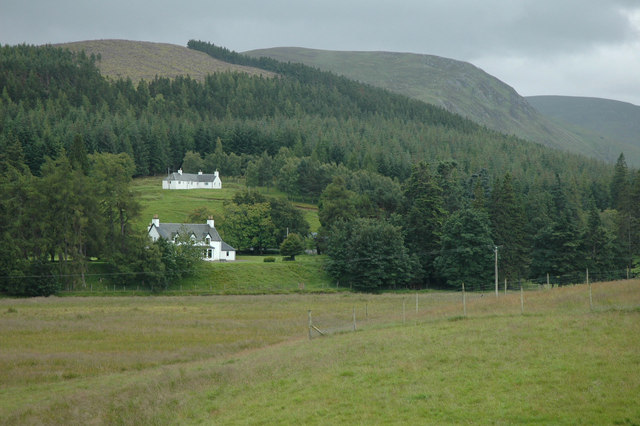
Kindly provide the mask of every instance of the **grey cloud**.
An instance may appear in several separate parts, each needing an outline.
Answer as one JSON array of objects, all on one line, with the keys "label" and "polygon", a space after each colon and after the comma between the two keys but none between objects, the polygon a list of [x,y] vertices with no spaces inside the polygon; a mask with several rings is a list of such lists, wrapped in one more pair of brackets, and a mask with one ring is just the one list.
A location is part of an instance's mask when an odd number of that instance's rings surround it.
[{"label": "grey cloud", "polygon": [[[173,43],[183,45],[192,38],[208,41],[239,51],[276,46],[295,46],[339,50],[386,50],[432,54],[468,61],[478,64],[516,88],[532,88],[545,83],[530,80],[530,73],[513,65],[518,58],[531,67],[548,70],[543,65],[553,63],[557,74],[572,76],[571,58],[578,56],[584,60],[583,66],[611,76],[615,66],[638,70],[637,49],[630,59],[617,54],[604,59],[597,52],[603,49],[628,49],[640,41],[640,2],[636,0],[304,0],[188,0],[179,3],[174,0],[56,0],[0,0],[0,44],[40,44],[103,38],[119,38]],[[616,86],[633,88],[637,81],[625,74],[625,79]],[[581,84],[580,76],[563,79],[575,85]],[[584,88],[593,88],[593,82],[583,81]]]}]

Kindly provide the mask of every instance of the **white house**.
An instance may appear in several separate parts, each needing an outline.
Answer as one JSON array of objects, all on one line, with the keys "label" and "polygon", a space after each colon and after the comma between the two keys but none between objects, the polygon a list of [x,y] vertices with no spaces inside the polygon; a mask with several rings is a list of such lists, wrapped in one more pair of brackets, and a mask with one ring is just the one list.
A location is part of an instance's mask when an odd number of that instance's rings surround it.
[{"label": "white house", "polygon": [[195,245],[203,249],[203,259],[206,261],[232,261],[236,260],[236,250],[232,247],[223,241],[214,226],[214,221],[211,215],[205,224],[160,223],[158,215],[154,215],[152,222],[149,226],[148,235],[154,242],[162,238],[172,243],[176,243],[180,236],[187,236],[193,240]]},{"label": "white house", "polygon": [[172,173],[163,179],[162,185],[163,189],[221,189],[222,185],[217,169],[213,174],[203,174],[201,170],[198,174],[183,173],[181,168],[176,172]]}]

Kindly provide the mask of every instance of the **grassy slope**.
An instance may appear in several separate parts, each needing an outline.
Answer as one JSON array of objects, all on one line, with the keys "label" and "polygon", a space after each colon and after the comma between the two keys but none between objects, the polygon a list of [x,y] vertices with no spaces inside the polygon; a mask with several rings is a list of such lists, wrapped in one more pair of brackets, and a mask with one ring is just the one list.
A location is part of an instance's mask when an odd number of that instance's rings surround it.
[{"label": "grassy slope", "polygon": [[541,114],[512,88],[501,81],[468,63],[435,56],[404,53],[380,52],[340,52],[288,47],[256,50],[245,53],[252,56],[267,56],[282,61],[300,62],[337,73],[341,75],[443,107],[503,133],[511,134],[552,147],[579,153],[614,162],[622,150],[631,158],[640,160],[640,149],[636,146],[631,146],[624,140],[613,139],[603,140],[599,135],[552,120]]},{"label": "grassy slope", "polygon": [[169,44],[122,40],[94,40],[69,43],[58,45],[74,51],[84,50],[87,54],[101,55],[101,59],[97,64],[102,74],[108,77],[117,78],[130,78],[134,83],[141,79],[150,80],[156,76],[173,78],[179,75],[188,75],[196,80],[203,81],[205,76],[214,72],[235,71],[258,75],[272,76],[273,73],[253,68],[236,65],[217,60],[204,53],[195,51],[182,46]]},{"label": "grassy slope", "polygon": [[[461,319],[460,294],[422,293],[418,315],[410,306],[403,326],[402,307],[408,296],[399,294],[375,295],[342,294],[328,295],[15,299],[0,299],[0,422],[9,424],[152,423],[262,424],[455,423],[633,424],[640,422],[640,376],[636,373],[640,359],[640,281],[593,284],[594,311],[590,311],[586,285],[525,293],[525,315],[520,315],[519,294],[478,297],[467,300],[468,319]],[[360,330],[307,341],[307,309],[313,312],[314,324],[342,323],[344,332],[350,329],[355,306]]]},{"label": "grassy slope", "polygon": [[[166,294],[239,294],[284,293],[299,291],[302,285],[306,291],[327,290],[331,281],[323,269],[323,256],[298,256],[296,262],[283,262],[279,255],[275,263],[264,263],[264,256],[239,256],[237,262],[221,263],[204,263],[196,274],[177,283],[171,284]],[[224,221],[224,202],[231,200],[236,192],[245,190],[243,182],[225,179],[221,190],[162,190],[162,177],[148,177],[134,180],[132,188],[141,204],[141,213],[135,225],[138,229],[146,229],[154,214],[158,214],[161,222],[186,223],[191,212],[199,208],[204,208],[213,214],[217,229]],[[103,294],[114,291],[111,281],[101,275],[104,271],[97,264],[92,266],[91,275],[88,279],[88,291],[73,291],[73,295]],[[317,231],[319,224],[316,205],[294,202],[294,206],[302,211],[312,230]],[[286,197],[275,189],[257,188],[256,190],[268,197]],[[138,292],[136,287],[127,290]],[[122,288],[116,288],[115,292],[121,292]]]},{"label": "grassy slope", "polygon": [[640,107],[629,103],[605,99],[561,96],[536,96],[527,97],[527,101],[544,114],[592,131],[615,140],[620,140],[635,146],[640,146]]},{"label": "grassy slope", "polygon": [[[194,190],[162,190],[162,177],[149,177],[145,178],[134,179],[132,188],[141,204],[141,212],[136,225],[140,230],[149,225],[154,214],[158,214],[161,222],[186,223],[190,213],[199,208],[204,207],[212,213],[217,225],[224,220],[224,202],[232,199],[235,193],[247,189],[241,181],[223,178],[223,188],[219,190],[198,189]],[[309,223],[312,231],[316,231],[320,225],[317,216],[317,206],[307,203],[293,202],[294,206],[302,212]],[[255,188],[262,194],[269,197],[284,198],[285,194],[273,188]]]}]

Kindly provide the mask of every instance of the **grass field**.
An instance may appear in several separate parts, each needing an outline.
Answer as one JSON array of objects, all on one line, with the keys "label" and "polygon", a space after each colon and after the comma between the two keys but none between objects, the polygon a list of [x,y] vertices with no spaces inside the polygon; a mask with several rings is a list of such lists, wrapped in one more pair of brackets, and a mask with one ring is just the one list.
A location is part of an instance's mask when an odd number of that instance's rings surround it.
[{"label": "grass field", "polygon": [[74,289],[65,286],[58,296],[106,296],[153,295],[160,291],[166,295],[210,295],[233,294],[283,294],[295,292],[323,292],[348,290],[344,288],[336,288],[334,282],[324,269],[324,256],[308,255],[297,255],[295,261],[284,261],[282,256],[274,256],[275,262],[264,262],[265,256],[239,256],[235,262],[202,262],[192,275],[168,284],[168,289],[154,289],[132,285],[125,287],[114,284],[108,265],[101,262],[91,262],[85,288],[78,286]]},{"label": "grass field", "polygon": [[[467,300],[467,317],[462,316],[461,293],[419,293],[417,313],[414,294],[305,294],[241,296],[0,299],[0,421],[4,424],[293,424],[378,424],[540,423],[547,424],[639,424],[640,418],[640,280],[593,284],[593,309],[590,309],[588,285],[524,292],[524,316],[518,292],[502,295],[471,295]],[[318,328],[337,332],[324,337],[308,339],[309,309]],[[357,318],[357,331],[353,333],[353,312]]]},{"label": "grass field", "polygon": [[[151,221],[154,214],[158,214],[161,222],[186,223],[189,214],[196,209],[204,207],[212,213],[216,222],[216,226],[224,220],[224,202],[232,199],[235,194],[246,189],[243,181],[223,177],[223,188],[218,190],[199,189],[185,190],[162,190],[162,177],[151,177],[134,179],[132,188],[141,204],[141,210],[138,220],[135,224],[138,228],[144,229]],[[307,203],[293,202],[294,206],[302,211],[305,218],[309,223],[312,231],[317,231],[320,225],[317,216],[317,206]],[[285,194],[273,188],[254,188],[267,197],[286,198]]]}]

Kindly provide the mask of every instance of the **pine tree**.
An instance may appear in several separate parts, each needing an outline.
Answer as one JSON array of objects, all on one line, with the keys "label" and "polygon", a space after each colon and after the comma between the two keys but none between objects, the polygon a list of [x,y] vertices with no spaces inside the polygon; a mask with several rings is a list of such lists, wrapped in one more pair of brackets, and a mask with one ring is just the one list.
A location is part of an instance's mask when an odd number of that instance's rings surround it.
[{"label": "pine tree", "polygon": [[73,143],[69,152],[68,157],[72,167],[77,170],[80,170],[83,174],[87,175],[89,168],[89,162],[86,147],[82,137],[80,134],[76,134],[73,139]]},{"label": "pine tree", "polygon": [[602,223],[595,201],[591,200],[588,215],[587,225],[582,237],[582,244],[586,266],[591,273],[609,273],[616,268],[616,252],[615,239],[614,235],[610,235]]},{"label": "pine tree", "polygon": [[631,266],[633,255],[633,219],[634,213],[632,208],[631,191],[629,171],[623,154],[620,154],[614,170],[614,174],[610,186],[610,190],[612,206],[618,213],[618,231],[617,238],[621,253],[627,266]]},{"label": "pine tree", "polygon": [[581,273],[584,268],[584,262],[581,258],[580,247],[580,223],[576,206],[570,202],[559,176],[556,176],[556,182],[551,189],[552,200],[549,219],[539,229],[533,242],[531,270],[535,277],[542,277],[547,273],[554,275],[567,282],[575,278],[575,274]]},{"label": "pine tree", "polygon": [[499,246],[500,278],[510,281],[525,277],[529,261],[527,257],[528,245],[526,230],[526,218],[523,205],[516,196],[511,175],[507,173],[495,187],[491,197],[490,214],[492,236],[495,244]]},{"label": "pine tree", "polygon": [[625,209],[626,201],[628,195],[629,183],[629,173],[624,154],[621,153],[616,163],[612,180],[610,184],[610,191],[611,207],[620,211]]},{"label": "pine tree", "polygon": [[422,279],[427,283],[435,279],[436,275],[432,265],[440,247],[440,240],[442,228],[446,215],[442,191],[431,171],[427,163],[422,162],[414,166],[412,174],[405,183],[404,189],[405,205],[404,210],[404,229],[406,237],[406,245],[410,252],[418,257],[422,270]]},{"label": "pine tree", "polygon": [[464,208],[450,216],[444,224],[442,234],[442,241],[440,253],[433,263],[448,285],[457,288],[463,283],[469,288],[480,290],[486,288],[492,281],[494,269],[494,255],[492,250],[494,246],[490,233],[488,214],[483,210]]},{"label": "pine tree", "polygon": [[295,260],[295,256],[304,253],[304,241],[301,236],[295,233],[290,233],[283,241],[280,246],[280,254],[287,257],[291,260]]}]

